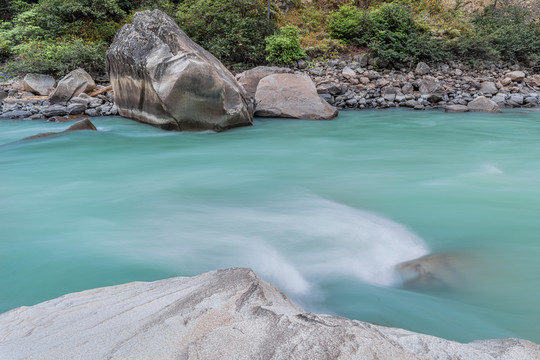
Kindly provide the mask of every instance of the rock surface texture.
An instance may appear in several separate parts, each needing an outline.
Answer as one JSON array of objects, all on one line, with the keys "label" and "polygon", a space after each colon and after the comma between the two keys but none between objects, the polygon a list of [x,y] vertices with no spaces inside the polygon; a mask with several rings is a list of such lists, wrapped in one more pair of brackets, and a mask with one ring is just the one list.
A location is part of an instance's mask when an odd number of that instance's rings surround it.
[{"label": "rock surface texture", "polygon": [[480,96],[475,99],[467,104],[469,111],[474,112],[479,112],[500,113],[501,111],[499,105],[495,102],[483,96]]},{"label": "rock surface texture", "polygon": [[70,72],[70,73],[60,80],[56,88],[49,96],[49,101],[53,103],[64,103],[68,101],[73,97],[92,91],[96,86],[96,85],[92,77],[83,69],[77,69]]},{"label": "rock surface texture", "polygon": [[87,119],[83,119],[75,123],[62,132],[54,132],[40,133],[36,135],[24,138],[21,140],[27,140],[46,137],[49,136],[69,132],[81,130],[87,130],[96,131],[97,129],[91,121]]},{"label": "rock surface texture", "polygon": [[255,97],[256,90],[259,83],[261,79],[269,75],[275,74],[286,73],[290,73],[293,71],[287,68],[277,67],[259,66],[252,69],[243,72],[237,75],[237,79],[240,84],[244,87],[247,93],[251,97]]},{"label": "rock surface texture", "polygon": [[251,269],[227,269],[204,274],[191,278],[176,278],[148,283],[138,282],[75,293],[30,307],[22,307],[0,315],[0,353],[7,359],[231,359],[425,359],[524,360],[540,358],[540,346],[528,341],[516,339],[486,340],[462,344],[434,337],[337,317],[307,313],[294,305],[278,290],[261,279]]},{"label": "rock surface texture", "polygon": [[50,76],[46,75],[38,74],[27,74],[23,80],[23,85],[25,90],[37,95],[44,96],[48,96],[50,91],[54,89],[56,82],[54,78]]},{"label": "rock surface texture", "polygon": [[255,116],[268,117],[292,118],[299,119],[332,119],[338,115],[338,110],[330,105],[319,96],[312,80],[307,76],[292,74],[273,74],[260,79],[255,96],[256,106]]},{"label": "rock surface texture", "polygon": [[159,10],[135,13],[132,24],[124,25],[116,36],[106,55],[107,67],[120,115],[131,118],[166,129],[175,130],[200,130],[207,129],[219,131],[234,127],[252,124],[252,106],[244,90],[236,81],[233,76],[215,57],[191,40],[177,25],[174,20]]}]

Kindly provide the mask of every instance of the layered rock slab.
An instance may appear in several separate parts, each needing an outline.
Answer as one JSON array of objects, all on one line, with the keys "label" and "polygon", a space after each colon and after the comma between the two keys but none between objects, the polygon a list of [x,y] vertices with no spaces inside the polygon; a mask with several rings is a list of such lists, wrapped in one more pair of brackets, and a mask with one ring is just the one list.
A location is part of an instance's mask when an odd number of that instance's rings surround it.
[{"label": "layered rock slab", "polygon": [[399,329],[380,326],[331,316],[308,313],[294,305],[278,290],[258,277],[252,270],[236,268],[211,272],[191,278],[176,278],[148,283],[138,282],[74,293],[30,307],[22,307],[0,315],[0,354],[9,359],[204,359],[425,359],[528,360],[540,358],[540,346],[528,341],[515,339],[487,340],[463,344]]},{"label": "layered rock slab", "polygon": [[202,130],[207,129],[219,131],[234,127],[252,124],[252,105],[244,90],[236,81],[233,76],[215,57],[191,40],[170,17],[158,10],[135,13],[131,24],[124,25],[117,34],[106,55],[107,68],[114,91],[115,102],[121,115],[170,130]]},{"label": "layered rock slab", "polygon": [[338,114],[338,110],[334,107],[330,105],[318,95],[315,85],[308,76],[293,74],[275,74],[264,77],[259,81],[255,95],[256,107],[255,115],[263,117],[271,117],[301,119],[326,120],[335,118]]}]

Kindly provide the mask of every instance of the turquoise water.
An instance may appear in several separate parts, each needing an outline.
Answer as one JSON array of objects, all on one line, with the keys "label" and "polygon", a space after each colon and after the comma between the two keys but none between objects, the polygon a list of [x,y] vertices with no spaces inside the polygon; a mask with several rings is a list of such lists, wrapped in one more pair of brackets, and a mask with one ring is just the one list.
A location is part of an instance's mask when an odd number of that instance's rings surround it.
[{"label": "turquoise water", "polygon": [[[0,312],[24,305],[31,305],[74,291],[138,280],[147,281],[176,276],[190,276],[218,268],[248,265],[308,310],[329,313],[464,341],[483,338],[520,337],[540,343],[540,112],[531,110],[491,114],[452,114],[391,110],[385,111],[342,112],[334,121],[255,120],[255,126],[223,132],[171,133],[117,117],[94,119],[99,132],[78,132],[20,142],[11,142],[41,132],[62,130],[69,125],[24,121],[0,121],[0,214]],[[450,252],[468,255],[476,265],[465,270],[467,285],[450,290],[414,290],[401,286],[393,269],[396,264],[430,253]]]}]

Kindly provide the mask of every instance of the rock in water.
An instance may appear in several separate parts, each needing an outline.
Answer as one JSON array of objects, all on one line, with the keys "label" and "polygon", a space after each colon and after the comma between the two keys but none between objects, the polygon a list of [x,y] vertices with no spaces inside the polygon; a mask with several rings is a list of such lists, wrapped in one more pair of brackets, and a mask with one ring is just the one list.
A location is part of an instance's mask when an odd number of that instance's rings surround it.
[{"label": "rock in water", "polygon": [[319,96],[315,86],[311,79],[307,76],[292,74],[276,74],[267,76],[260,80],[255,96],[256,106],[255,116],[268,117],[293,118],[298,119],[334,119],[338,114],[338,110],[334,107],[330,105]]},{"label": "rock in water", "polygon": [[499,105],[495,102],[483,96],[478,96],[477,98],[467,104],[469,111],[474,112],[500,113],[501,111]]},{"label": "rock in water", "polygon": [[396,266],[396,270],[401,277],[403,281],[404,286],[413,288],[424,289],[430,289],[449,290],[453,288],[464,287],[471,268],[471,261],[463,255],[451,253],[445,253],[443,254],[432,254],[416,259],[404,262]]},{"label": "rock in water", "polygon": [[45,137],[62,133],[80,130],[93,130],[93,131],[97,130],[93,123],[89,120],[88,119],[84,119],[77,122],[69,127],[65,130],[61,132],[56,132],[40,133],[36,135],[24,138],[21,140],[26,140]]},{"label": "rock in water", "polygon": [[280,291],[261,279],[251,269],[227,269],[204,274],[191,278],[176,278],[148,283],[138,282],[70,294],[30,307],[22,307],[0,315],[0,354],[7,359],[188,359],[193,360],[234,359],[238,360],[265,359],[396,359],[400,360],[417,359],[531,360],[540,358],[540,346],[529,341],[517,339],[485,340],[464,344],[402,330],[326,315],[307,313],[294,305]]},{"label": "rock in water", "polygon": [[72,97],[76,97],[83,93],[89,92],[95,88],[95,83],[91,76],[83,69],[77,69],[72,71],[62,79],[59,82],[55,90],[49,95],[49,101],[53,103],[60,103],[69,101]]},{"label": "rock in water", "polygon": [[26,91],[32,92],[37,95],[48,96],[50,90],[54,89],[56,82],[54,78],[50,76],[46,75],[38,74],[27,74],[23,80],[23,85]]},{"label": "rock in water", "polygon": [[240,126],[252,125],[252,106],[244,90],[236,81],[233,76],[215,57],[191,40],[170,17],[158,10],[138,12],[134,15],[132,24],[124,25],[117,34],[106,55],[107,68],[114,91],[115,102],[118,107],[120,115],[131,118],[166,129],[177,130],[199,130],[208,129],[218,131]]}]

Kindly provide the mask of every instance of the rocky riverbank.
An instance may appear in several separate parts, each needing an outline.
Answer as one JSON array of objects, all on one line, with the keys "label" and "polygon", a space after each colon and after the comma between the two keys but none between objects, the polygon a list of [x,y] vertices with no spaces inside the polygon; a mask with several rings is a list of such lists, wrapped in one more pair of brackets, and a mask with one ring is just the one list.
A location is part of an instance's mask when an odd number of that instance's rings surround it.
[{"label": "rocky riverbank", "polygon": [[[381,109],[395,107],[405,107],[417,110],[432,109],[445,109],[449,112],[480,111],[497,112],[501,108],[540,107],[540,75],[531,73],[516,65],[498,64],[482,69],[469,67],[462,64],[451,63],[431,67],[424,63],[419,63],[415,69],[386,70],[376,71],[365,56],[358,56],[353,59],[306,63],[301,60],[296,66],[287,68],[273,67],[259,67],[264,74],[293,73],[309,76],[316,86],[318,94],[331,105],[341,110]],[[51,101],[51,96],[42,96],[37,91],[29,92],[24,80],[15,80],[8,83],[0,84],[0,119],[22,119],[60,121],[85,116],[89,117],[119,115],[118,107],[114,103],[114,95],[107,78],[99,78],[91,91],[81,92],[62,101]],[[244,83],[248,92],[253,96],[259,77],[252,90],[253,84]],[[237,79],[241,78],[242,74],[238,74]]]},{"label": "rocky riverbank", "polygon": [[484,340],[463,344],[435,337],[343,318],[306,312],[295,305],[275,287],[259,278],[252,270],[235,268],[210,272],[191,278],[175,278],[148,283],[138,282],[70,294],[30,307],[21,307],[0,315],[0,353],[7,359],[219,359],[423,359],[525,360],[540,358],[540,346],[529,341],[517,339]]},{"label": "rocky riverbank", "polygon": [[316,84],[318,92],[326,101],[340,109],[374,109],[396,107],[409,107],[417,110],[446,108],[452,105],[467,105],[478,97],[483,96],[496,103],[500,108],[517,107],[537,107],[540,103],[540,75],[531,73],[522,69],[517,65],[497,64],[484,69],[476,69],[462,64],[450,63],[432,67],[424,63],[418,63],[415,69],[387,70],[375,71],[366,56],[358,56],[351,60],[334,60],[309,64],[300,61],[294,70],[309,75]]},{"label": "rocky riverbank", "polygon": [[13,79],[12,81],[0,84],[0,119],[16,119],[37,120],[64,121],[80,119],[81,117],[110,116],[118,115],[118,109],[114,102],[114,97],[112,89],[108,80],[104,78],[94,79],[82,69],[77,69],[58,81],[50,76],[33,74],[29,74],[23,79]]}]

